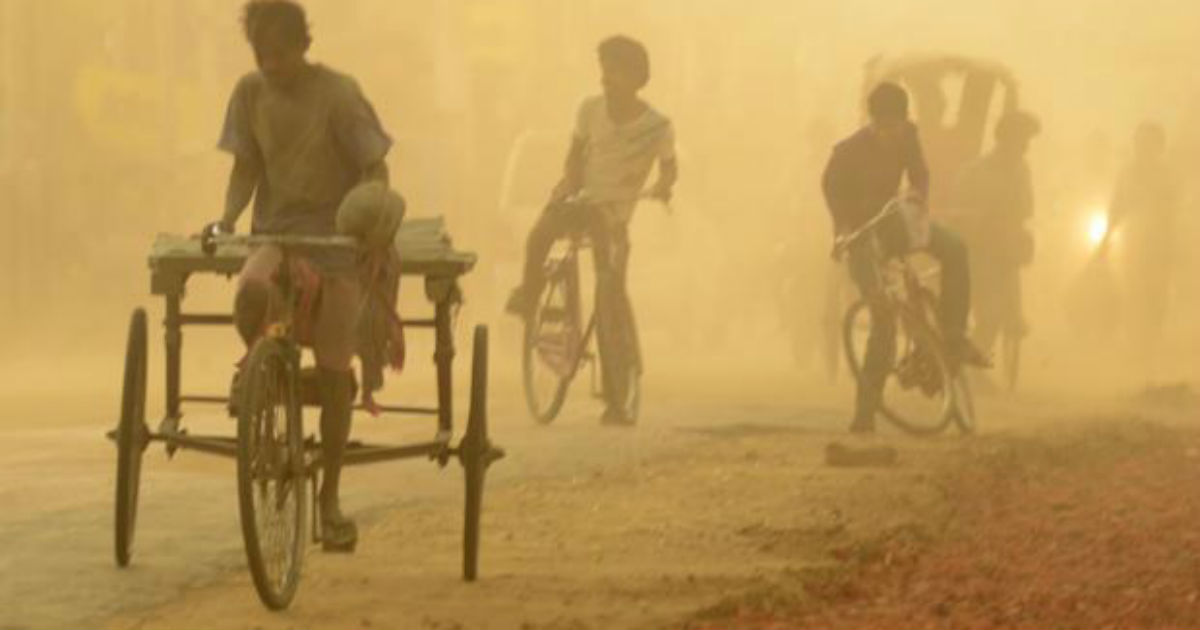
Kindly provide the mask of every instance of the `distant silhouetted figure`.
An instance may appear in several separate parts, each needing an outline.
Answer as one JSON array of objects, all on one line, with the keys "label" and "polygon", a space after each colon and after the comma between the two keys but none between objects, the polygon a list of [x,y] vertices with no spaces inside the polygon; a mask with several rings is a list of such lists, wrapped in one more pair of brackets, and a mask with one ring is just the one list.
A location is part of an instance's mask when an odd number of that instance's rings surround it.
[{"label": "distant silhouetted figure", "polygon": [[1034,212],[1032,179],[1026,156],[1030,142],[1040,131],[1040,123],[1028,113],[1014,111],[1003,116],[995,128],[995,149],[965,169],[955,188],[954,203],[960,229],[970,248],[975,324],[974,341],[985,353],[992,350],[1000,332],[1015,339],[1024,336],[1028,330],[1023,311],[1020,270],[1031,263],[1034,255],[1033,237],[1026,224]]},{"label": "distant silhouetted figure", "polygon": [[1120,172],[1110,205],[1109,234],[1120,233],[1121,253],[1118,260],[1122,269],[1127,330],[1136,351],[1149,369],[1155,361],[1169,304],[1169,296],[1174,274],[1179,193],[1176,181],[1166,158],[1166,134],[1161,125],[1147,121],[1135,131],[1133,158]]}]

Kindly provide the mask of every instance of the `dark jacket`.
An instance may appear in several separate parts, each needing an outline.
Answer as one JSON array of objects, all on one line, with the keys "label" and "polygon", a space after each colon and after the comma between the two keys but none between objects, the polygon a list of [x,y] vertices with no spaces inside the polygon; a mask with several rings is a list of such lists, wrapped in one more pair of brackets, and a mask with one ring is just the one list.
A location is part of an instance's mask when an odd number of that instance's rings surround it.
[{"label": "dark jacket", "polygon": [[893,147],[884,146],[870,127],[866,127],[836,145],[823,176],[823,191],[837,233],[852,232],[878,214],[886,203],[897,195],[905,173],[914,192],[927,199],[929,191],[929,174],[916,127],[910,123],[906,127],[898,145]]}]

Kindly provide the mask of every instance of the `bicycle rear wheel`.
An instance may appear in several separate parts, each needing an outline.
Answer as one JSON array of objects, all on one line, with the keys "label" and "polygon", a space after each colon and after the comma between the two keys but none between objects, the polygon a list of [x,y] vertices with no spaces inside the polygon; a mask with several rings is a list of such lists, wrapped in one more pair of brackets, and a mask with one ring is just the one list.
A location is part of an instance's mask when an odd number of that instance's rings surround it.
[{"label": "bicycle rear wheel", "polygon": [[582,347],[582,323],[579,317],[578,290],[578,264],[576,258],[571,257],[552,264],[534,314],[526,321],[522,360],[524,393],[528,409],[537,422],[547,425],[556,418],[564,403],[568,388],[578,368]]},{"label": "bicycle rear wheel", "polygon": [[238,426],[238,460],[237,475],[240,519],[249,567],[260,599],[270,609],[279,610],[287,607],[293,599],[299,583],[305,540],[307,490],[300,403],[298,397],[296,364],[284,342],[264,337],[256,344],[242,369]]},{"label": "bicycle rear wheel", "polygon": [[1007,330],[1002,337],[1003,365],[1005,384],[1009,393],[1015,392],[1019,380],[1021,348],[1022,340],[1020,336]]},{"label": "bicycle rear wheel", "polygon": [[960,369],[958,373],[952,380],[953,410],[953,416],[954,420],[963,434],[974,434],[977,426],[977,418],[974,399],[966,373]]},{"label": "bicycle rear wheel", "polygon": [[642,368],[640,348],[636,324],[630,303],[626,299],[623,305],[618,305],[614,312],[614,335],[597,335],[597,343],[607,340],[615,347],[610,351],[600,350],[601,368],[609,373],[606,382],[616,382],[618,378],[623,384],[620,404],[624,420],[629,424],[635,424],[639,417],[642,398],[641,382]]},{"label": "bicycle rear wheel", "polygon": [[[897,319],[896,351],[889,361],[879,411],[887,420],[905,432],[916,435],[929,435],[941,432],[954,420],[954,405],[950,386],[950,372],[940,341],[928,326],[917,322],[907,325],[903,320]],[[848,309],[843,325],[843,342],[848,366],[857,381],[862,382],[871,325],[871,314],[866,301],[859,301]]]}]

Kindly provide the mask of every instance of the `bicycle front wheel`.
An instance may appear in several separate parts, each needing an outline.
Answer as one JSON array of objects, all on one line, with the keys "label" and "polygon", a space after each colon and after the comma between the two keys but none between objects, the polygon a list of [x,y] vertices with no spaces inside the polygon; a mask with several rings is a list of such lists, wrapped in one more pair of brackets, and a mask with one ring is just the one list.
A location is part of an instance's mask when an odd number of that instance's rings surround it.
[{"label": "bicycle front wheel", "polygon": [[269,609],[280,610],[290,605],[299,584],[305,541],[307,490],[301,415],[298,393],[297,365],[285,343],[275,339],[264,338],[256,344],[242,369],[238,426],[238,458],[237,475],[240,519],[249,567],[260,599]]},{"label": "bicycle front wheel", "polygon": [[577,370],[582,349],[582,332],[578,301],[578,274],[577,259],[572,258],[558,262],[551,269],[534,313],[526,322],[522,360],[524,392],[528,409],[537,423],[548,424],[556,418],[564,403],[568,388]]},{"label": "bicycle front wheel", "polygon": [[905,432],[916,435],[931,435],[943,431],[954,419],[953,397],[950,388],[950,372],[939,338],[923,321],[905,322],[898,317],[895,323],[896,336],[894,341],[882,338],[871,341],[872,322],[870,309],[864,300],[850,306],[844,319],[843,340],[847,363],[859,386],[863,386],[869,361],[879,362],[877,368],[882,376],[882,393],[878,413]]}]

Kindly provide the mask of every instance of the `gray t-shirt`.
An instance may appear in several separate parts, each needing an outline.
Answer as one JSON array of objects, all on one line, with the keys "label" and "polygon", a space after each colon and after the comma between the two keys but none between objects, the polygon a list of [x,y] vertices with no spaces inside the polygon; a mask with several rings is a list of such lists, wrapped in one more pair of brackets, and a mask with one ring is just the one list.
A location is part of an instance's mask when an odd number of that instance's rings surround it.
[{"label": "gray t-shirt", "polygon": [[361,180],[364,170],[384,158],[391,146],[391,140],[384,130],[374,110],[352,78],[318,64],[313,66],[310,74],[286,91],[272,87],[259,72],[248,74],[238,82],[229,103],[218,147],[239,157],[261,161],[264,171],[254,199],[252,231],[256,233],[281,233],[315,235],[333,235],[337,209],[346,193]]}]

